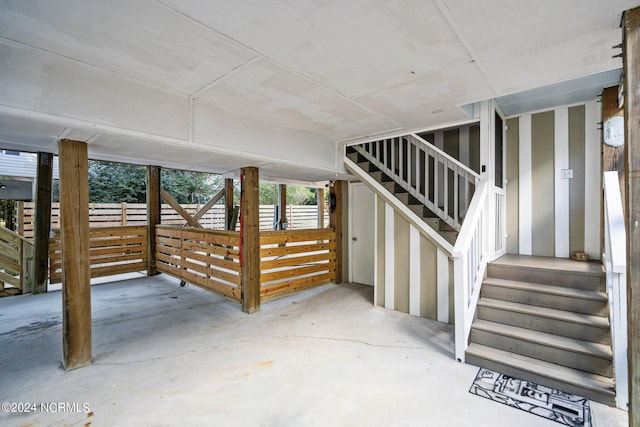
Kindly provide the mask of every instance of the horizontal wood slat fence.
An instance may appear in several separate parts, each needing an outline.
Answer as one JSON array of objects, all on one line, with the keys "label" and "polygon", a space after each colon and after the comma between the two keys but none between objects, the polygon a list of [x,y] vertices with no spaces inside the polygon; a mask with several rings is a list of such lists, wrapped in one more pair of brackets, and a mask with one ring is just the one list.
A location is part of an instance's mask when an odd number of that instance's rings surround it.
[{"label": "horizontal wood slat fence", "polygon": [[237,302],[241,302],[241,281],[239,257],[239,251],[240,239],[239,232],[230,231],[207,230],[198,228],[161,225],[156,227],[156,267],[160,271],[185,281],[199,286]]},{"label": "horizontal wood slat fence", "polygon": [[[103,203],[90,203],[89,208],[90,228],[138,225],[146,225],[147,219],[146,204],[122,203],[109,204]],[[317,227],[318,209],[316,205],[288,205],[286,214],[289,229],[305,229]],[[18,202],[18,215],[17,227],[20,234],[27,238],[33,238],[35,215],[34,202]],[[207,229],[225,230],[225,213],[223,204],[217,204],[199,219],[200,224]],[[167,204],[162,204],[161,218],[163,225],[182,225],[186,222],[176,211]],[[260,205],[260,230],[272,230],[274,221],[274,205]],[[52,203],[52,229],[60,229],[60,214],[59,203]],[[199,211],[203,205],[199,204],[183,204],[183,208],[192,215]],[[328,226],[328,215],[325,215],[325,226]]]},{"label": "horizontal wood slat fence", "polygon": [[0,293],[5,292],[5,284],[21,291],[26,290],[32,272],[33,254],[33,244],[19,235],[0,225]]},{"label": "horizontal wood slat fence", "polygon": [[[119,227],[109,227],[91,228],[89,232],[90,254],[90,269],[92,278],[147,270],[147,226],[121,226]],[[49,261],[49,277],[51,283],[60,283],[62,279],[62,254],[59,230],[53,230],[55,236],[50,238]]]},{"label": "horizontal wood slat fence", "polygon": [[336,234],[334,230],[328,229],[265,231],[260,233],[260,263],[261,301],[266,301],[285,296],[334,281],[336,277]]}]

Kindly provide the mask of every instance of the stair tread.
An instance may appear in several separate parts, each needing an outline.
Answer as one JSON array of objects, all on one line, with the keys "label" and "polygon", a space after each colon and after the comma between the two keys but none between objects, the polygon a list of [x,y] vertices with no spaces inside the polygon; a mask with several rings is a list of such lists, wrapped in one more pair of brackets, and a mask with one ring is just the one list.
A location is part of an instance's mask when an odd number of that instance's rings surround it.
[{"label": "stair tread", "polygon": [[611,396],[615,395],[613,379],[599,375],[571,368],[529,357],[493,348],[479,344],[471,343],[466,351],[467,355],[471,355],[480,358],[517,368],[517,369],[557,381],[561,381],[578,387],[595,391]]},{"label": "stair tread", "polygon": [[487,277],[482,283],[485,284],[520,290],[533,291],[537,293],[542,293],[575,298],[607,302],[607,297],[606,293],[581,289],[537,283]]},{"label": "stair tread", "polygon": [[525,304],[483,297],[478,300],[478,306],[500,309],[554,319],[574,323],[592,326],[604,329],[609,329],[610,325],[607,317],[579,313],[556,309]]},{"label": "stair tread", "polygon": [[482,319],[477,319],[472,326],[473,329],[481,330],[530,342],[586,355],[598,357],[603,359],[612,360],[612,352],[611,347],[607,345],[548,333],[495,322]]},{"label": "stair tread", "polygon": [[507,254],[492,262],[491,265],[528,269],[574,274],[596,276],[604,276],[602,264],[595,262],[583,262],[565,258],[546,257],[525,255],[515,255]]}]

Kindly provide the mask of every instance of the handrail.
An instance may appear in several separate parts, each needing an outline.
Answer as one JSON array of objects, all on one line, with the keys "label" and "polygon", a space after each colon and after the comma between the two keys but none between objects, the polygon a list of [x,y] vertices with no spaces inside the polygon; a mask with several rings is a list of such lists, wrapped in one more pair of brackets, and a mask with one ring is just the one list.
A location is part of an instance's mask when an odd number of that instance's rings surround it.
[{"label": "handrail", "polygon": [[428,145],[430,149],[448,158],[450,162],[455,164],[460,168],[464,170],[471,175],[476,177],[479,181],[480,175],[473,170],[472,169],[450,155],[443,150],[434,145],[434,144],[415,134],[410,134],[413,138],[417,139],[424,144]]},{"label": "handrail", "polygon": [[616,392],[616,406],[621,409],[628,409],[628,373],[627,350],[627,300],[626,277],[626,235],[623,210],[618,175],[618,171],[604,172],[603,182],[604,192],[604,207],[605,243],[603,258],[606,274],[607,291],[609,304],[609,313],[612,335],[612,344]]},{"label": "handrail", "polygon": [[488,181],[480,181],[477,188],[468,210],[466,219],[461,228],[452,253],[453,258],[457,258],[462,257],[465,251],[469,246],[474,236],[474,232],[481,215],[483,211],[482,208],[486,202],[486,200],[488,193]]},{"label": "handrail", "polygon": [[487,235],[485,228],[487,223],[486,219],[489,203],[489,183],[485,181],[480,181],[469,208],[467,216],[464,222],[452,253],[454,265],[454,290],[455,312],[455,357],[460,363],[465,361],[465,352],[468,346],[468,340],[487,264],[486,243]]},{"label": "handrail", "polygon": [[373,165],[382,171],[400,186],[438,216],[455,230],[460,230],[474,189],[480,178],[477,173],[434,145],[414,134],[408,134],[392,139],[386,139],[350,146]]}]

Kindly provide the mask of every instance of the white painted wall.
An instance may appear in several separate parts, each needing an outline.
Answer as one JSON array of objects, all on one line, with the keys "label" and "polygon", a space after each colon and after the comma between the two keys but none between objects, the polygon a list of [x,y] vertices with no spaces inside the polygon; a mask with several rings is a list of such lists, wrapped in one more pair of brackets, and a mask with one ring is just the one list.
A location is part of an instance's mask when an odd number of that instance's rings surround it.
[{"label": "white painted wall", "polygon": [[[121,75],[13,43],[0,40],[0,57],[2,61],[2,88],[0,92],[0,108],[16,117],[37,122],[41,120],[73,128],[88,129],[95,128],[98,133],[94,141],[98,155],[108,153],[108,143],[114,137],[145,139],[144,144],[128,143],[124,151],[115,144],[112,155],[121,160],[151,158],[149,143],[158,143],[157,152],[166,154],[167,162],[172,162],[171,143],[189,150],[191,143],[198,152],[208,151],[213,159],[218,151],[227,156],[235,156],[239,159],[248,158],[247,165],[262,161],[294,165],[302,172],[307,167],[326,171],[324,179],[328,179],[332,172],[344,173],[343,164],[336,161],[334,141],[311,133],[289,129],[248,116],[235,114],[197,102],[190,105],[187,97],[169,93]],[[42,146],[40,139],[31,142],[24,140],[23,149],[48,151],[52,145]],[[56,138],[57,134],[51,134],[50,141]],[[203,164],[201,157],[195,164]],[[110,136],[103,139],[102,134]]]}]

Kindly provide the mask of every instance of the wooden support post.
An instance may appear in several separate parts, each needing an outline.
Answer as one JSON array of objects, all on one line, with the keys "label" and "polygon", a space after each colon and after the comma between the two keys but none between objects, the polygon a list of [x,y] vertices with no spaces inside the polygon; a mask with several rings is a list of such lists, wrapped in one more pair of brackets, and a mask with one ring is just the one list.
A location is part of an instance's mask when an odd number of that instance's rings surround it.
[{"label": "wooden support post", "polygon": [[59,157],[62,265],[63,325],[63,341],[64,367],[69,370],[91,364],[91,311],[89,243],[88,184],[88,163],[86,143],[64,139],[59,142]]},{"label": "wooden support post", "polygon": [[623,65],[625,100],[624,105],[625,125],[626,163],[626,172],[625,176],[627,204],[626,216],[627,220],[627,278],[628,340],[629,404],[629,426],[640,426],[640,240],[640,123],[638,119],[640,115],[640,7],[625,12],[623,19]]},{"label": "wooden support post", "polygon": [[343,181],[337,180],[339,181],[334,181],[330,191],[332,203],[334,199],[336,201],[330,214],[330,227],[334,229],[336,233],[336,283],[342,283],[343,279],[343,229]]},{"label": "wooden support post", "polygon": [[25,219],[24,210],[24,201],[18,201],[17,205],[18,205],[16,218],[17,216],[17,228],[16,232],[22,236],[24,236],[24,217]]},{"label": "wooden support post", "polygon": [[279,215],[277,227],[280,230],[285,229],[287,222],[287,209],[286,184],[279,184],[278,191],[278,211]]},{"label": "wooden support post", "polygon": [[324,222],[325,204],[324,197],[325,193],[323,188],[316,189],[317,207],[317,213],[318,219],[317,228],[324,228]]},{"label": "wooden support post", "polygon": [[13,201],[9,200],[7,200],[7,202],[5,206],[5,227],[10,230],[15,231],[15,207],[17,203]]},{"label": "wooden support post", "polygon": [[241,172],[240,230],[241,248],[241,267],[242,301],[243,312],[250,313],[260,310],[260,251],[259,218],[259,175],[258,168],[252,167],[244,167]]},{"label": "wooden support post", "polygon": [[[625,156],[625,146],[617,147],[613,147],[603,144],[602,153],[602,172],[615,170],[619,172],[619,178],[622,187],[624,184]],[[613,117],[620,116],[624,116],[624,109],[618,107],[618,86],[605,88],[602,93],[602,120],[603,124]],[[622,195],[622,200],[625,200],[623,192]]]},{"label": "wooden support post", "polygon": [[[48,272],[49,242],[49,236],[51,229],[51,207],[53,159],[53,153],[39,152],[37,156],[38,162],[37,169],[35,207],[34,242],[34,285],[31,292],[35,294],[47,292]],[[22,290],[26,293],[30,290]]]},{"label": "wooden support post", "polygon": [[152,276],[158,274],[156,266],[156,226],[161,223],[161,168],[158,166],[147,166],[147,190],[146,194],[147,212],[147,275]]},{"label": "wooden support post", "polygon": [[[617,147],[612,147],[602,143],[602,160],[601,167],[603,173],[609,171],[618,171],[619,180],[620,180],[621,197],[623,204],[623,208],[626,209],[624,184],[625,176],[625,146]],[[618,107],[618,86],[603,89],[602,96],[602,120],[603,124],[613,117],[620,116],[624,116],[624,109]],[[601,204],[601,247],[604,247],[604,201]],[[604,198],[604,193],[602,192],[602,198]],[[602,132],[603,138],[604,141],[604,132]]]},{"label": "wooden support post", "polygon": [[127,224],[127,204],[126,202],[122,202],[121,205],[121,224],[122,226],[126,226]]},{"label": "wooden support post", "polygon": [[225,230],[231,230],[233,225],[234,199],[234,180],[231,178],[226,178],[225,181],[225,196],[224,194],[225,202]]}]

